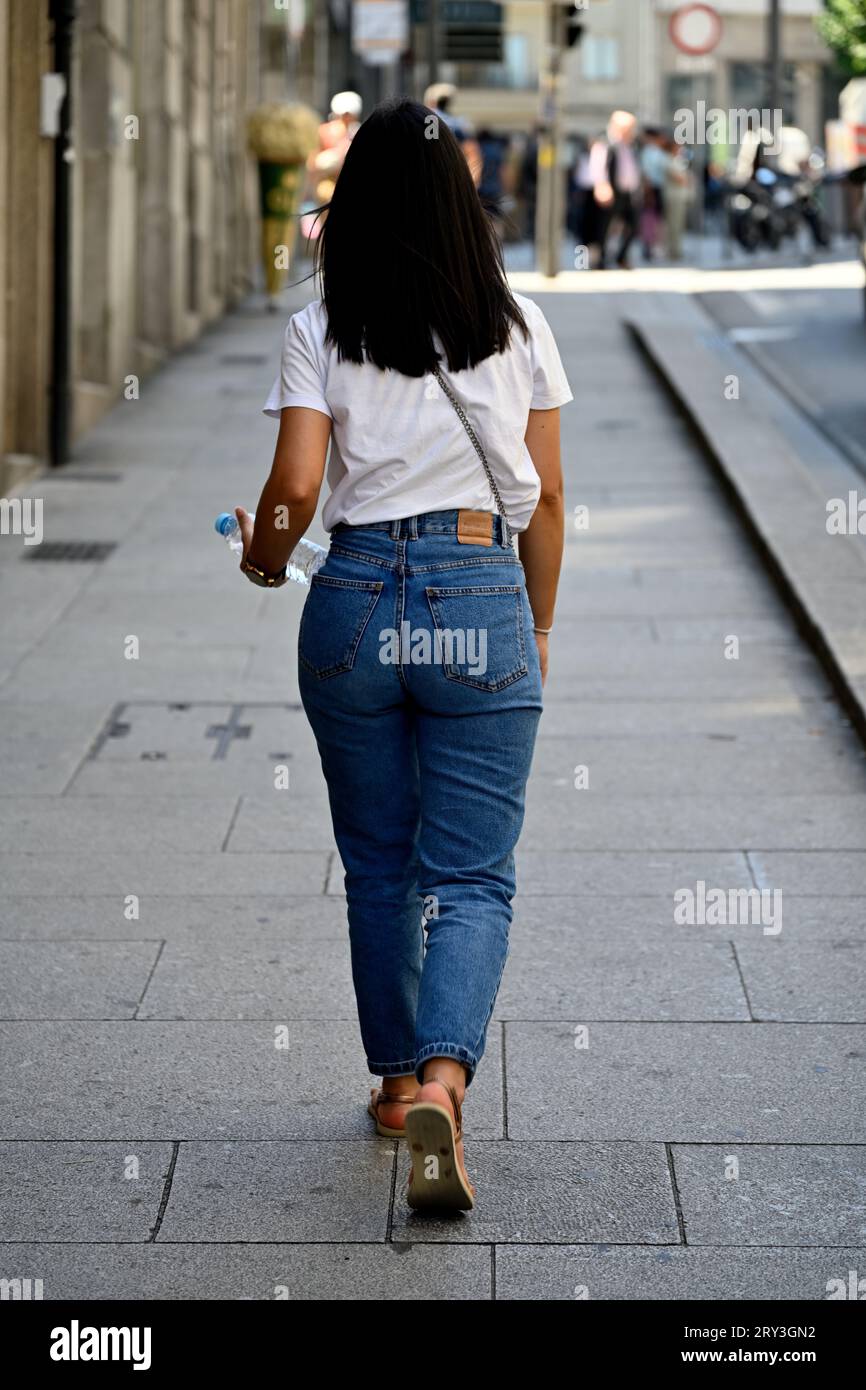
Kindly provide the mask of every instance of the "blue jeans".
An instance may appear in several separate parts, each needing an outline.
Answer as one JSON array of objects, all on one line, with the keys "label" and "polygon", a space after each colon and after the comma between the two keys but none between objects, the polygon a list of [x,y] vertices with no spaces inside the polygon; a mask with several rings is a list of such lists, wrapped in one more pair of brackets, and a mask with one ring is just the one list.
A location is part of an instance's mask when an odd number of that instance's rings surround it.
[{"label": "blue jeans", "polygon": [[313,579],[298,631],[300,698],[316,738],[328,789],[334,832],[345,872],[352,968],[362,1038],[370,1071],[380,1076],[416,1075],[420,1081],[426,1060],[449,1057],[465,1065],[469,1085],[484,1050],[486,1034],[506,959],[515,883],[513,851],[523,823],[525,791],[542,704],[540,667],[522,565],[494,517],[493,545],[459,542],[456,510],[365,526],[335,528],[327,560]]}]

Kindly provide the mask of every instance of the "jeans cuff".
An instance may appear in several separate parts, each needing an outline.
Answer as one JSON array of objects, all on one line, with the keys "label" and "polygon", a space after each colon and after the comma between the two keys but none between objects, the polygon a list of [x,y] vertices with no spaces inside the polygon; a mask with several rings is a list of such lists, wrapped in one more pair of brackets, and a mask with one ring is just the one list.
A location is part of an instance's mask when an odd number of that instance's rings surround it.
[{"label": "jeans cuff", "polygon": [[384,1077],[389,1076],[412,1076],[415,1072],[415,1058],[400,1062],[382,1063],[376,1063],[367,1058],[368,1068],[373,1075]]},{"label": "jeans cuff", "polygon": [[423,1068],[426,1062],[437,1057],[442,1057],[455,1060],[463,1064],[467,1070],[466,1087],[470,1084],[477,1067],[477,1056],[466,1048],[462,1046],[449,1043],[437,1043],[426,1045],[418,1051],[416,1060],[415,1073],[419,1082],[423,1082]]}]

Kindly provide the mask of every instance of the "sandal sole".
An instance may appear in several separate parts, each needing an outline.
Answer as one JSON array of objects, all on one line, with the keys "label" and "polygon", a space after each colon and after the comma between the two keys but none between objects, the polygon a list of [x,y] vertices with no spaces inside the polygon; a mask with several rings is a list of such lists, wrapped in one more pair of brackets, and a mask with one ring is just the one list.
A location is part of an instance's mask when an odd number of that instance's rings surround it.
[{"label": "sandal sole", "polygon": [[[463,1178],[457,1159],[453,1124],[450,1113],[444,1107],[431,1102],[419,1102],[414,1105],[406,1117],[405,1134],[412,1164],[412,1177],[407,1194],[408,1205],[414,1210],[471,1210],[474,1206],[474,1199]],[[428,1177],[424,1171],[428,1161],[433,1156],[437,1159],[438,1177]]]}]

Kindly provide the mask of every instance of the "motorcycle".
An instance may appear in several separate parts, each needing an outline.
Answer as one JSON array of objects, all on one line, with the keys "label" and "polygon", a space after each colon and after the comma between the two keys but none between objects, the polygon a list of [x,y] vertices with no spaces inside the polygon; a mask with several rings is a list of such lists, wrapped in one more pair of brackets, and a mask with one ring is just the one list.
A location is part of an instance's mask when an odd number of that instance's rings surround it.
[{"label": "motorcycle", "polygon": [[808,226],[815,246],[824,249],[831,245],[832,237],[831,228],[818,199],[817,194],[823,180],[816,163],[812,160],[796,174],[774,169],[765,164],[756,168],[752,176],[731,198],[731,229],[735,238],[747,251],[754,252],[762,243],[776,251],[786,237],[796,237],[802,222]]}]

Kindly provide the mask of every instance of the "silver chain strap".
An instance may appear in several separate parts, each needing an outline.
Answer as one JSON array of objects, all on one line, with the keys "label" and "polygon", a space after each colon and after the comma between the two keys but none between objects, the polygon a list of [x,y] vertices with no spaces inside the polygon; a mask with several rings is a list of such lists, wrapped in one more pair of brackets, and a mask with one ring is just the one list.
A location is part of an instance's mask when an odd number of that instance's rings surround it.
[{"label": "silver chain strap", "polygon": [[503,542],[507,545],[511,543],[511,530],[496,480],[479,440],[463,408],[446,381],[437,364],[433,370],[435,378],[457,414],[482,463],[501,520]]}]

